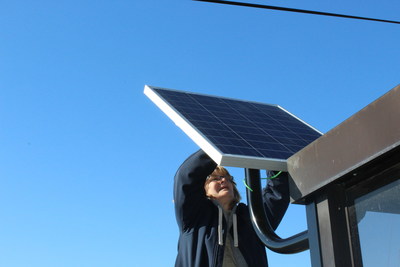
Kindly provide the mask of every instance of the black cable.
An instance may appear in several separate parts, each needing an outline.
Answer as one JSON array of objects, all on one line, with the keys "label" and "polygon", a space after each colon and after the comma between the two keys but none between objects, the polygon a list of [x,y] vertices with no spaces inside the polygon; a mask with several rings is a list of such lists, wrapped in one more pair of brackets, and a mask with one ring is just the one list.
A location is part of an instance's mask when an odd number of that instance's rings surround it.
[{"label": "black cable", "polygon": [[381,22],[389,23],[400,24],[400,21],[396,21],[379,19],[363,17],[348,15],[338,14],[325,12],[315,11],[306,10],[290,8],[273,6],[257,4],[231,1],[213,0],[195,0],[193,1],[198,1],[215,3],[233,5],[240,6],[253,7],[258,8],[275,10],[302,13],[317,15],[331,16],[335,17],[348,18],[354,19],[365,20]]}]

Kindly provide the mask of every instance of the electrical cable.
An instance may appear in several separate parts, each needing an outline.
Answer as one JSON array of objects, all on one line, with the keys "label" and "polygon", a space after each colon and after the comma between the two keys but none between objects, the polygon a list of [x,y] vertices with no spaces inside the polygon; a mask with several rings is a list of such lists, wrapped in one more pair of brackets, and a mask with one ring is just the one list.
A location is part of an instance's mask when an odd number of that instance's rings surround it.
[{"label": "electrical cable", "polygon": [[307,10],[291,8],[266,5],[257,4],[240,2],[233,1],[211,0],[194,0],[192,1],[197,1],[215,3],[232,5],[241,6],[252,7],[266,9],[284,11],[292,12],[309,14],[318,15],[338,17],[355,19],[372,21],[389,23],[400,24],[400,21],[387,20],[381,19],[370,18],[357,16],[340,14],[325,12]]},{"label": "electrical cable", "polygon": [[[282,172],[283,171],[279,171],[278,173],[270,177],[262,178],[259,179],[274,179],[278,177]],[[246,179],[243,179],[243,182],[246,188],[247,188],[252,192],[253,192],[253,188],[252,190],[248,185],[247,186]]]}]

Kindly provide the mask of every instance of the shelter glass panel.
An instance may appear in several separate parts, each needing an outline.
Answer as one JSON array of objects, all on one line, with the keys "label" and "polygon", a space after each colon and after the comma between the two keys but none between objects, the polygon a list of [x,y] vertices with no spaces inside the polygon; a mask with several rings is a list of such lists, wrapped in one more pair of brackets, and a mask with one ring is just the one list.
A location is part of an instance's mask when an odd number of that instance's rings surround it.
[{"label": "shelter glass panel", "polygon": [[360,197],[355,200],[354,208],[356,220],[352,228],[353,234],[358,231],[359,249],[364,267],[368,267],[385,266],[389,267],[400,266],[400,180],[398,180]]}]

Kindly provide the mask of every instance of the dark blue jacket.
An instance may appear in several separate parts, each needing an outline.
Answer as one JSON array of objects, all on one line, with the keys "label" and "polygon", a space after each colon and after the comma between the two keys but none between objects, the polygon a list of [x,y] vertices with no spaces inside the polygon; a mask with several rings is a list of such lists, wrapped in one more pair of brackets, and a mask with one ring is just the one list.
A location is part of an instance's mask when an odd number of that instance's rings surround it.
[{"label": "dark blue jacket", "polygon": [[[193,154],[181,165],[176,174],[174,184],[174,198],[176,217],[180,232],[178,247],[178,253],[175,265],[177,267],[218,267],[222,266],[224,247],[218,244],[218,207],[210,200],[205,196],[204,184],[207,176],[214,171],[216,164],[210,157],[201,150]],[[250,218],[248,208],[245,204],[240,203],[236,209],[239,244],[239,248],[249,267],[257,267],[268,266],[265,249],[264,245],[260,242],[253,228]],[[289,193],[288,189],[287,174],[282,177],[277,178],[268,181],[268,185],[264,190],[264,203],[267,216],[272,226],[276,228],[279,224],[289,204]],[[224,219],[224,229],[226,224]],[[225,239],[226,233],[223,234]]]}]

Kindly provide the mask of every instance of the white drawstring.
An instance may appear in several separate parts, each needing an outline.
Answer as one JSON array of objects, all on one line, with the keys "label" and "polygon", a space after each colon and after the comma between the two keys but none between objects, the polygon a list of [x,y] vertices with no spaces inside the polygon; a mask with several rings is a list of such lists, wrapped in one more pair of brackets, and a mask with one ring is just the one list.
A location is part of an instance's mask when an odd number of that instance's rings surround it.
[{"label": "white drawstring", "polygon": [[219,205],[218,207],[219,211],[219,215],[218,230],[218,239],[219,245],[223,246],[222,245],[224,244],[223,241],[222,224],[223,226],[223,212],[221,207]]},{"label": "white drawstring", "polygon": [[[222,208],[218,205],[217,204],[219,212],[218,217],[218,244],[222,246],[223,244],[224,246],[223,235],[223,219],[224,213]],[[238,233],[237,220],[236,209],[233,209],[232,219],[233,227],[233,233],[234,243],[234,247],[238,247]]]},{"label": "white drawstring", "polygon": [[237,221],[237,216],[235,212],[233,215],[233,228],[234,242],[234,246],[237,247],[238,247],[238,236]]}]

